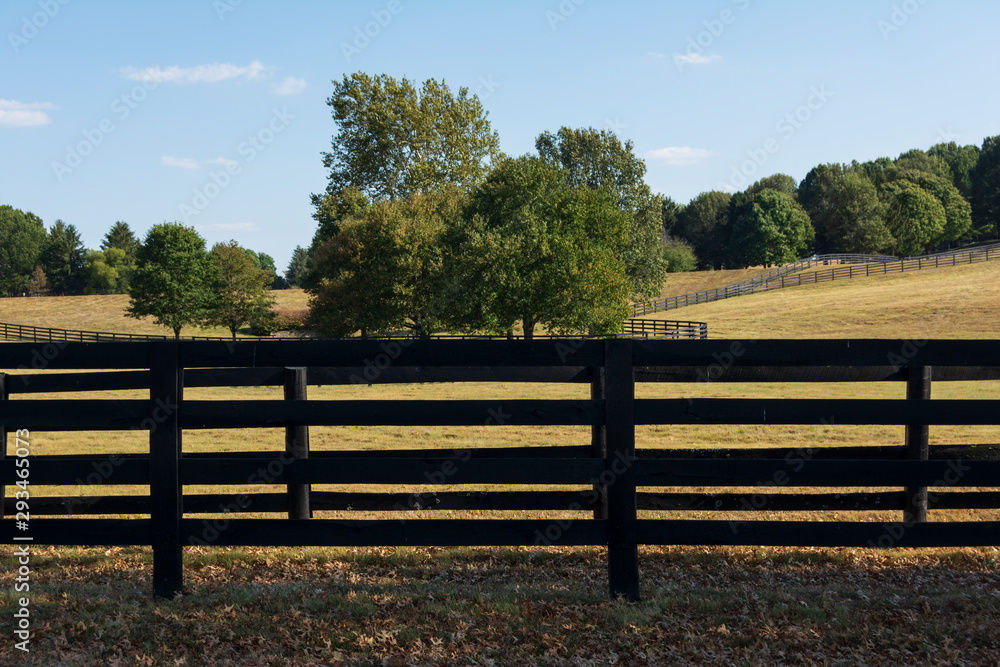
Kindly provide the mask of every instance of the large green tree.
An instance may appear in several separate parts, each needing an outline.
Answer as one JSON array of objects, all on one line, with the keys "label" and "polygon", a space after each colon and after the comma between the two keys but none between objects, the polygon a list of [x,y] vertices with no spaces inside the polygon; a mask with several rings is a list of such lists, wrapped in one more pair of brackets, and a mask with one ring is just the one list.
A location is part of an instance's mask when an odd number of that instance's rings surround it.
[{"label": "large green tree", "polygon": [[131,267],[125,267],[125,251],[116,247],[109,247],[103,250],[87,250],[85,254],[85,261],[83,271],[85,288],[84,294],[108,294],[121,293],[127,290],[127,283],[124,282],[123,277]]},{"label": "large green tree", "polygon": [[885,205],[885,216],[888,229],[895,239],[893,250],[894,254],[910,256],[921,254],[938,242],[942,235],[947,223],[947,215],[944,207],[938,199],[918,185],[905,178],[886,183],[880,191],[880,197]]},{"label": "large green tree", "polygon": [[61,220],[57,220],[49,231],[45,247],[41,255],[40,264],[45,272],[52,292],[57,295],[77,294],[82,293],[85,278],[83,273],[85,248],[78,231],[74,225],[65,223]]},{"label": "large green tree", "polygon": [[413,195],[405,200],[381,201],[369,207],[362,216],[343,219],[336,233],[318,247],[310,270],[313,278],[307,290],[310,295],[310,326],[324,334],[345,337],[359,330],[364,335],[380,335],[405,329],[418,336],[426,336],[440,329],[447,303],[441,299],[443,256],[442,235],[448,222],[459,215],[461,195],[456,187],[435,192]]},{"label": "large green tree", "polygon": [[643,180],[646,172],[645,162],[635,155],[633,142],[627,141],[623,144],[613,132],[591,128],[574,129],[563,126],[557,133],[543,132],[536,140],[536,148],[544,161],[563,166],[569,187],[605,188],[614,198],[617,204],[630,221],[629,240],[622,254],[632,286],[633,297],[641,299],[650,298],[660,292],[666,271],[661,245],[664,204],[663,198],[652,194],[650,188]]},{"label": "large green tree", "polygon": [[630,280],[626,263],[620,257],[628,243],[630,222],[615,196],[607,188],[574,187],[564,167],[533,156],[502,160],[472,197],[463,222],[450,230],[449,274],[460,296],[454,298],[448,312],[453,316],[455,328],[500,333],[512,330],[519,321],[526,338],[533,337],[535,328],[540,325],[557,334],[619,332],[629,312]]},{"label": "large green tree", "polygon": [[127,292],[131,272],[135,264],[135,256],[140,243],[130,226],[125,221],[117,221],[104,236],[100,246],[101,250],[106,251],[113,248],[120,250],[124,253],[120,265],[116,265],[117,276],[116,280],[118,292]]},{"label": "large green tree", "polygon": [[798,260],[805,253],[814,237],[814,231],[807,214],[793,198],[786,193],[765,188],[749,198],[746,213],[737,217],[733,225],[729,254],[732,269],[760,265],[780,265]]},{"label": "large green tree", "polygon": [[193,228],[174,222],[154,225],[147,233],[136,254],[136,263],[129,288],[130,302],[126,312],[127,316],[135,318],[153,317],[157,324],[171,328],[178,339],[183,327],[205,321],[214,305],[215,270],[203,239]]},{"label": "large green tree", "polygon": [[27,293],[28,287],[47,240],[47,234],[42,220],[30,212],[25,212],[3,204],[0,208],[0,293],[11,295]]},{"label": "large green tree", "polygon": [[732,195],[719,191],[702,192],[692,199],[679,215],[677,223],[674,228],[674,235],[686,240],[693,246],[698,259],[699,268],[710,268],[721,269],[724,263],[729,233],[729,208]]},{"label": "large green tree", "polygon": [[228,243],[216,243],[209,254],[214,270],[212,289],[214,299],[205,319],[206,324],[226,327],[230,331],[234,340],[239,329],[245,325],[264,318],[268,315],[275,300],[270,291],[270,287],[273,280],[272,272],[259,266],[249,251],[243,248],[233,240]]},{"label": "large green tree", "polygon": [[889,248],[893,240],[885,224],[883,208],[874,185],[860,168],[836,164],[822,164],[815,167],[806,175],[798,189],[798,199],[810,218],[816,233],[815,249],[820,253],[846,252],[851,253],[879,253]]},{"label": "large green tree", "polygon": [[336,200],[345,189],[353,187],[372,201],[403,199],[448,184],[469,190],[483,180],[490,161],[499,155],[499,138],[491,127],[481,100],[463,87],[455,95],[444,82],[428,79],[419,89],[415,82],[384,75],[373,76],[359,72],[334,82],[334,90],[327,102],[339,129],[332,139],[331,151],[323,154],[325,167],[330,170],[325,195],[313,195],[312,200],[318,211],[323,209],[325,196]]},{"label": "large green tree", "polygon": [[973,175],[979,159],[980,150],[978,146],[972,145],[961,146],[954,141],[946,143],[939,143],[927,150],[929,154],[942,158],[949,166],[952,182],[966,200],[971,200],[972,191]]},{"label": "large green tree", "polygon": [[973,178],[972,197],[972,203],[976,227],[985,230],[995,238],[1000,238],[1000,135],[986,138],[983,143]]}]

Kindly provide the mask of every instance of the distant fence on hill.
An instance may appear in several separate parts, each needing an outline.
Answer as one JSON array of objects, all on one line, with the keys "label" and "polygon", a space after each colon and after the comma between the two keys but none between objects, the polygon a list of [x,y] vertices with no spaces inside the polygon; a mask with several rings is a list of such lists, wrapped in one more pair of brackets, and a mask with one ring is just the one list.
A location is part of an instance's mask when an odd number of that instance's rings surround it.
[{"label": "distant fence on hill", "polygon": [[[0,339],[43,342],[144,342],[174,340],[173,336],[149,334],[132,334],[74,330],[5,323],[0,323]],[[703,322],[664,320],[630,320],[624,322],[623,337],[650,339],[704,339],[708,337],[708,324]],[[508,338],[503,336],[454,335],[434,335],[429,338],[490,340]],[[303,339],[296,337],[239,337],[237,341],[294,341]],[[231,337],[185,336],[182,340],[219,341],[233,341]],[[560,338],[562,337],[539,334],[535,338]],[[405,337],[405,333],[394,337]],[[594,336],[602,339],[608,336]]]},{"label": "distant fence on hill", "polygon": [[[0,464],[0,484],[41,486],[144,485],[148,495],[5,499],[2,542],[54,545],[151,545],[154,595],[169,597],[182,590],[184,546],[497,546],[606,545],[609,594],[639,600],[639,545],[730,545],[890,547],[999,546],[1000,521],[925,522],[929,510],[1000,508],[1000,445],[929,445],[929,429],[936,425],[1000,425],[1000,400],[930,400],[931,381],[1000,380],[1000,341],[782,340],[618,340],[465,341],[460,340],[241,342],[181,341],[0,345],[0,369],[29,369],[41,358],[50,372],[0,375],[0,435],[17,431],[147,431],[148,454],[29,455],[20,443]],[[366,426],[591,427],[579,444],[567,446],[475,447],[458,451],[422,448],[374,451],[310,451],[308,426]],[[855,424],[906,425],[899,446],[833,446],[703,449],[664,447],[636,449],[636,427],[666,424],[823,425],[827,430]],[[589,384],[589,399],[374,400],[361,393],[351,400],[308,400],[308,384],[369,384],[385,382],[554,382]],[[829,399],[685,398],[685,383],[712,382],[905,382],[906,399]],[[652,519],[639,514],[645,510],[771,512],[798,510],[903,510],[900,522]],[[311,518],[316,510],[405,512],[409,510],[577,511],[575,518],[344,520]],[[183,439],[189,430],[285,428],[284,442],[266,451],[186,453]],[[315,485],[565,485],[561,491],[312,492]],[[283,385],[284,400],[193,400],[185,397],[185,387]],[[73,399],[29,396],[36,393],[148,389],[148,399]],[[284,492],[248,494],[222,490],[209,494],[185,493],[186,485],[246,488],[250,484],[281,485]],[[677,382],[676,399],[636,399],[636,383]],[[237,519],[245,512],[287,512],[288,518]],[[94,514],[139,515],[149,518],[79,518]],[[813,491],[855,486],[852,492]]]},{"label": "distant fence on hill", "polygon": [[[1000,243],[922,256],[903,258],[876,255],[844,254],[819,255],[773,269],[765,274],[727,286],[676,296],[662,298],[635,305],[632,312],[633,317],[709,302],[778,289],[834,280],[975,263],[1000,258]],[[848,265],[844,266],[831,266],[830,271],[820,270],[809,273],[801,273],[810,269],[830,265]]]}]

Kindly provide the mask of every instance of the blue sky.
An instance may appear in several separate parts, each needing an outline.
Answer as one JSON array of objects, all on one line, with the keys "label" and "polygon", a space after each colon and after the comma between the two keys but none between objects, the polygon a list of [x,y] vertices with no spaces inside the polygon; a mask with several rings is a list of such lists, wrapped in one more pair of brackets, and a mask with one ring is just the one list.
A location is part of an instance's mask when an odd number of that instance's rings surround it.
[{"label": "blue sky", "polygon": [[77,225],[87,246],[95,248],[115,220],[126,220],[141,237],[152,224],[175,219],[195,226],[210,243],[234,238],[246,247],[270,253],[283,270],[295,245],[308,245],[314,230],[309,195],[326,187],[321,157],[336,129],[326,104],[332,81],[352,72],[385,73],[418,81],[433,78],[479,93],[507,154],[533,152],[537,134],[564,126],[612,129],[646,159],[651,188],[684,203],[702,190],[742,188],[757,178],[781,171],[800,180],[816,163],[871,159],[949,140],[980,145],[984,137],[1000,134],[1000,43],[996,38],[1000,6],[987,0],[850,0],[833,3],[751,0],[660,2],[573,0],[478,2],[395,0],[368,2],[233,0],[3,0],[0,17],[0,203]]}]

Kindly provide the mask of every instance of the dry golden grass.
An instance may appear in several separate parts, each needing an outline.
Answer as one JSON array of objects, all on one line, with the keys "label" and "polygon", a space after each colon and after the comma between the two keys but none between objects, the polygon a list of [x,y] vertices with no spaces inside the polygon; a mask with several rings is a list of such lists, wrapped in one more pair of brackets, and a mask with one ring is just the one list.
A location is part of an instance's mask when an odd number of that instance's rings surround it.
[{"label": "dry golden grass", "polygon": [[676,296],[726,286],[762,275],[770,270],[762,267],[753,267],[748,269],[734,270],[702,271],[675,273],[668,274],[661,291],[660,297]]},{"label": "dry golden grass", "polygon": [[[154,324],[151,317],[140,320],[126,317],[125,312],[129,302],[127,294],[107,295],[48,297],[0,298],[0,322],[6,323],[86,331],[159,335],[173,335],[172,330]],[[278,310],[297,310],[307,308],[308,295],[302,289],[274,290],[276,301],[274,308]],[[229,336],[228,329],[220,328],[184,327],[181,336]]]},{"label": "dry golden grass", "polygon": [[863,338],[928,339],[995,338],[1000,317],[1000,261],[978,264],[834,281],[783,289],[656,313],[647,318],[694,320],[708,322],[710,338]]}]

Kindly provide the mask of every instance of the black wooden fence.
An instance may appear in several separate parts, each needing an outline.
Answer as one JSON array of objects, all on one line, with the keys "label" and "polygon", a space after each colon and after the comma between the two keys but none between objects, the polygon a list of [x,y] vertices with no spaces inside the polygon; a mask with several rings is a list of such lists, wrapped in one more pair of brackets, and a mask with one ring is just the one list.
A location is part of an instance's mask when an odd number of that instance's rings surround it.
[{"label": "black wooden fence", "polygon": [[[639,599],[639,545],[735,545],[895,547],[1000,545],[1000,521],[924,522],[927,509],[1000,508],[1000,445],[928,447],[928,428],[944,424],[1000,426],[1000,400],[930,400],[931,381],[1000,380],[1000,341],[771,340],[743,341],[659,341],[566,339],[529,341],[377,341],[80,343],[0,345],[0,369],[28,369],[28,374],[0,375],[0,429],[41,431],[142,430],[149,432],[149,455],[31,456],[31,485],[150,485],[149,496],[31,499],[31,515],[60,518],[30,518],[30,533],[19,531],[13,518],[2,519],[5,543],[30,535],[33,545],[152,545],[154,594],[168,597],[182,589],[182,547],[193,544],[274,546],[607,545],[609,593]],[[461,456],[438,449],[396,451],[309,451],[307,425],[485,425],[590,425],[591,439],[578,445],[472,449]],[[810,449],[635,449],[635,428],[651,424],[906,424],[906,441],[891,447],[816,446]],[[590,383],[590,400],[307,400],[306,384],[445,381],[556,382]],[[684,399],[684,383],[703,382],[906,382],[907,399]],[[902,510],[900,522],[668,520],[643,519],[640,510]],[[406,510],[415,505],[425,509],[586,510],[589,518],[573,519],[334,520],[308,517],[322,510]],[[184,453],[183,436],[189,429],[286,427],[285,447],[266,452]],[[472,485],[487,484],[567,485],[568,491],[424,493],[310,493],[310,484]],[[183,399],[184,386],[285,385],[285,400],[204,401]],[[149,400],[21,399],[21,394],[148,387]],[[247,485],[253,481],[286,486],[285,492],[244,496],[242,504],[231,494],[185,495],[183,485]],[[678,382],[678,399],[636,399],[636,382]],[[288,511],[289,519],[198,519],[197,513],[219,513],[220,504],[235,512]],[[662,487],[757,487],[754,493],[656,493]],[[0,462],[0,483],[14,485],[20,469],[10,457]],[[150,518],[78,518],[95,514],[136,514]],[[814,493],[821,487],[858,487],[847,493]],[[125,369],[82,373],[55,373],[61,369]],[[775,486],[800,489],[798,493],[772,493]],[[6,499],[5,516],[15,514],[12,499]]]}]

